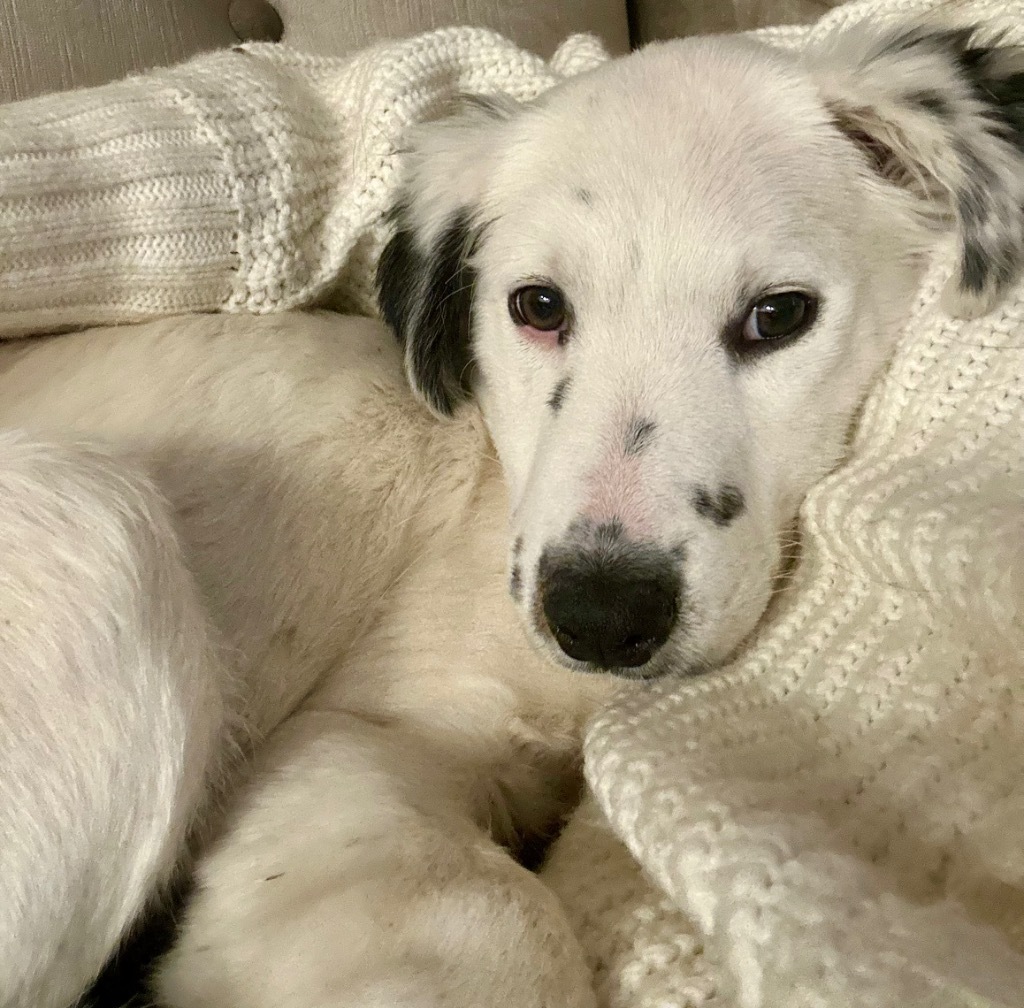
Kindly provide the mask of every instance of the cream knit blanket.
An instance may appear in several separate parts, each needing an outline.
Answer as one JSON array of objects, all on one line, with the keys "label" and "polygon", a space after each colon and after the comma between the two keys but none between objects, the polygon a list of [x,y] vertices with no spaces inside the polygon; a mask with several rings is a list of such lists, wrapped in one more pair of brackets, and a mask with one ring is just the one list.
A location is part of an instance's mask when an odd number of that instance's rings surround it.
[{"label": "cream knit blanket", "polygon": [[[991,316],[967,324],[944,317],[937,302],[954,257],[947,249],[927,277],[890,369],[869,399],[846,465],[811,492],[800,513],[801,562],[753,646],[729,668],[704,678],[626,692],[592,725],[586,745],[587,777],[597,805],[580,811],[550,869],[549,878],[568,902],[595,962],[604,1000],[622,1008],[712,1005],[733,1008],[884,1008],[1024,1005],[1024,931],[1024,287]],[[815,28],[773,33],[780,42],[795,45],[847,18],[889,15],[911,5],[892,2],[843,7]],[[1016,2],[957,4],[956,13],[992,21],[1024,41],[1024,3]],[[654,883],[646,884],[611,838],[608,824]]]},{"label": "cream knit blanket", "polygon": [[[987,318],[958,324],[939,313],[938,290],[952,260],[945,254],[934,264],[888,374],[871,396],[847,465],[812,492],[800,516],[803,559],[756,642],[734,666],[706,678],[624,693],[593,725],[587,741],[588,777],[595,797],[570,826],[547,873],[578,923],[606,1004],[634,1008],[769,1008],[1024,1005],[1024,888],[1024,710],[1019,683],[1024,637],[1019,608],[1024,590],[1024,293]],[[45,98],[0,109],[0,336],[188,311],[270,311],[315,303],[371,312],[370,272],[380,241],[380,216],[394,193],[397,148],[406,124],[428,117],[458,90],[530,96],[605,58],[593,39],[572,37],[548,66],[488,31],[453,29],[378,47],[343,63],[303,57],[278,47],[252,46],[93,91]],[[778,45],[797,45],[836,20],[906,14],[929,0],[873,0],[833,12],[823,26],[767,32]],[[952,10],[1023,30],[1024,0],[973,0]]]}]

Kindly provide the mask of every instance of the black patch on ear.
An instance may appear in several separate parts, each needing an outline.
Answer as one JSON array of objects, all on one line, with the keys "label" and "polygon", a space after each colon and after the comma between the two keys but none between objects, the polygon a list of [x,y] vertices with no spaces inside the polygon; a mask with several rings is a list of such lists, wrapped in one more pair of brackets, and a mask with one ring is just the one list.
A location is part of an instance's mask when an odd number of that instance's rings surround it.
[{"label": "black patch on ear", "polygon": [[1003,136],[1020,148],[1024,142],[1024,72],[1019,69],[1006,73],[1006,65],[1008,61],[1019,67],[1021,47],[1007,43],[1004,36],[999,36],[984,44],[971,44],[974,31],[948,32],[952,47],[962,49],[956,55],[957,65],[971,87],[977,100],[987,108],[985,114]]},{"label": "black patch on ear", "polygon": [[[1021,47],[1007,42],[1004,33],[983,40],[980,29],[976,27],[936,30],[924,25],[915,25],[897,32],[881,49],[880,54],[899,53],[915,50],[939,54],[949,59],[978,102],[985,108],[983,114],[992,123],[993,131],[1018,147],[1024,146],[1024,72],[1021,68]],[[907,95],[907,100],[935,114],[949,116],[955,111],[948,97],[930,88]]]},{"label": "black patch on ear", "polygon": [[567,376],[559,381],[554,388],[547,401],[547,404],[552,411],[556,413],[560,411],[564,402],[565,397],[571,384],[571,378]]},{"label": "black patch on ear", "polygon": [[968,28],[946,29],[937,29],[921,24],[910,24],[895,31],[885,44],[879,50],[880,54],[901,53],[923,46],[932,51],[961,51],[968,45],[973,31]]},{"label": "black patch on ear", "polygon": [[423,250],[409,222],[408,208],[400,203],[389,215],[396,229],[380,255],[376,275],[379,308],[383,317],[405,348],[408,374],[416,390],[436,413],[450,417],[457,406],[470,397],[472,373],[471,320],[476,274],[469,262],[479,237],[479,230],[473,227],[466,208],[453,213],[428,250]]},{"label": "black patch on ear", "polygon": [[[1024,259],[1024,47],[980,26],[938,29],[926,22],[903,27],[888,35],[860,61],[860,70],[870,70],[872,62],[880,57],[895,61],[878,80],[883,89],[891,82],[890,106],[881,111],[880,134],[873,128],[871,108],[859,106],[854,96],[838,104],[836,123],[860,147],[883,178],[943,206],[951,193],[953,197],[946,207],[956,219],[960,242],[960,264],[956,283],[971,301],[961,307],[981,312],[1021,273]],[[934,152],[935,139],[949,145],[948,155]],[[922,85],[915,89],[911,81],[919,72]],[[920,132],[926,118],[931,135]]]},{"label": "black patch on ear", "polygon": [[652,421],[635,416],[631,421],[625,438],[624,451],[626,455],[637,455],[644,451],[652,442],[658,426]]},{"label": "black patch on ear", "polygon": [[[967,292],[979,296],[988,288],[1003,289],[1012,282],[1020,270],[1024,250],[1021,246],[1021,221],[1006,218],[1024,214],[1017,193],[1008,190],[1005,167],[1001,175],[990,160],[992,148],[984,144],[968,143],[961,138],[952,143],[965,180],[956,195],[956,211],[962,230],[960,285]],[[1004,143],[1019,154],[1024,152],[1024,48],[1008,43],[1004,34],[983,36],[977,27],[934,31],[920,25],[901,34],[896,43],[902,50],[924,49],[944,55],[981,108],[980,117],[988,143]],[[956,109],[950,97],[930,89],[916,95],[919,106],[945,119],[951,129],[956,130]]]},{"label": "black patch on ear", "polygon": [[965,182],[956,197],[956,210],[963,231],[962,243],[960,280],[962,288],[975,295],[981,294],[992,279],[1000,286],[1009,285],[1015,274],[1016,255],[1012,247],[993,247],[990,242],[983,242],[979,237],[990,232],[989,223],[993,215],[992,194],[1000,183],[997,173],[967,144],[958,141],[952,146],[964,170]]},{"label": "black patch on ear", "polygon": [[[1003,182],[993,168],[968,145],[956,144],[956,149],[967,180],[957,198],[957,211],[963,231],[961,259],[961,286],[968,292],[978,295],[991,285],[1000,290],[1010,285],[1020,270],[1022,251],[1019,244],[1020,222],[1004,222],[1001,228],[993,229],[992,223],[1000,216],[992,198]],[[973,46],[965,49],[958,58],[958,65],[969,83],[976,99],[985,107],[984,117],[989,123],[988,132],[1009,144],[1019,152],[1024,152],[1024,71],[1002,75],[1000,64],[1006,57],[1006,50],[995,46]],[[1017,215],[1024,214],[1024,207],[1016,206]],[[993,237],[993,230],[1000,236]]]},{"label": "black patch on ear", "polygon": [[731,485],[725,485],[714,494],[704,487],[698,487],[694,492],[692,499],[693,508],[703,517],[711,521],[718,527],[725,527],[745,511],[745,501],[741,489]]},{"label": "black patch on ear", "polygon": [[907,94],[906,99],[909,103],[918,105],[927,112],[941,119],[950,119],[954,113],[950,104],[940,92],[934,89],[925,89]]}]

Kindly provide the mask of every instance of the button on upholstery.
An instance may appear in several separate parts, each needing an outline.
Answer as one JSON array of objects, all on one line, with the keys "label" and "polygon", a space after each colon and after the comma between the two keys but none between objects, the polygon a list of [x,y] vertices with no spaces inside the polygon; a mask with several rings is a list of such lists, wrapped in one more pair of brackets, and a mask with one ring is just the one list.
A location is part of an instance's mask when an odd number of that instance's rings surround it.
[{"label": "button on upholstery", "polygon": [[280,16],[275,8],[265,0],[232,0],[228,9],[228,18],[231,27],[241,42],[279,42],[283,35],[284,27]]}]

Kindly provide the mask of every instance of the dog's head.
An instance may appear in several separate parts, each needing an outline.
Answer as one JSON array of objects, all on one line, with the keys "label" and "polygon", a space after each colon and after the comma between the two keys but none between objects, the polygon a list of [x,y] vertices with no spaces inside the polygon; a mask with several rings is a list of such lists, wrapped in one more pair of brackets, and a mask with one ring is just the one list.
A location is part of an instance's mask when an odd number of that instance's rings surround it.
[{"label": "dog's head", "polygon": [[977,42],[972,32],[915,27],[882,35],[852,29],[797,57],[739,38],[696,39],[655,45],[562,85],[527,107],[477,101],[453,119],[422,129],[410,156],[407,183],[378,272],[382,312],[404,343],[409,380],[434,413],[446,416],[470,396],[479,402],[505,472],[511,499],[510,590],[536,640],[564,665],[644,676],[705,668],[727,658],[764,612],[780,559],[780,540],[809,486],[837,463],[858,404],[888,351],[916,287],[922,257],[941,231],[955,232],[962,255],[949,291],[952,308],[974,314],[992,303],[1017,276],[1024,251],[1023,48]]}]

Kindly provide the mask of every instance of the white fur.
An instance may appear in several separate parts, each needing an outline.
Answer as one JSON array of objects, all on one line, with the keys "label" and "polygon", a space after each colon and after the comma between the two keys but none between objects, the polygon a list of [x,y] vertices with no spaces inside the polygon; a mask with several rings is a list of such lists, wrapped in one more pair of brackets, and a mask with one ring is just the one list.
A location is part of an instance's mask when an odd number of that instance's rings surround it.
[{"label": "white fur", "polygon": [[[621,513],[631,532],[665,548],[684,542],[692,616],[651,665],[658,672],[712,666],[737,647],[763,613],[779,565],[780,540],[808,486],[841,458],[846,431],[900,324],[926,240],[918,194],[879,180],[829,118],[830,91],[819,72],[745,41],[708,40],[657,46],[560,87],[532,107],[435,126],[421,140],[410,178],[410,215],[423,255],[456,209],[488,225],[475,253],[475,407],[440,425],[408,395],[393,337],[376,323],[317,314],[258,319],[199,317],[8,347],[0,355],[0,424],[34,431],[0,441],[1,598],[0,875],[16,899],[0,902],[0,1007],[61,1008],[88,983],[125,930],[193,846],[199,848],[198,888],[156,982],[161,1001],[173,1008],[591,1007],[583,956],[550,892],[501,848],[554,828],[576,793],[580,728],[607,684],[561,656],[536,621],[536,558],[584,513]],[[743,294],[784,284],[814,287],[824,300],[819,321],[803,340],[748,367],[731,364],[718,335]],[[576,308],[576,332],[565,351],[525,344],[506,312],[510,287],[536,276],[556,277]],[[694,487],[741,486],[747,509],[727,527],[716,527],[691,506]],[[655,445],[627,466],[616,448],[635,414],[657,422]],[[508,601],[504,555],[520,536],[523,595],[519,610]],[[574,385],[557,417],[545,404],[555,383],[569,373]],[[66,445],[83,437],[113,446],[108,450]]]},{"label": "white fur", "polygon": [[141,909],[173,875],[193,817],[216,786],[217,763],[227,752],[225,701],[232,689],[208,629],[208,620],[182,558],[164,501],[142,474],[125,461],[94,447],[37,442],[10,432],[0,437],[0,556],[0,682],[0,863],[4,882],[0,910],[0,1004],[14,1008],[63,1008],[76,998]]},{"label": "white fur", "polygon": [[[494,844],[553,824],[575,792],[579,730],[601,681],[555,671],[522,640],[504,596],[505,499],[482,426],[471,411],[455,425],[440,426],[407,395],[392,335],[375,323],[321,314],[262,319],[201,317],[78,335],[4,351],[0,419],[42,431],[58,427],[105,440],[141,462],[169,497],[164,507],[130,461],[72,452],[71,476],[107,494],[94,500],[57,482],[66,448],[12,442],[39,469],[33,483],[16,483],[18,459],[4,444],[2,542],[16,542],[25,558],[17,650],[3,638],[5,697],[0,738],[23,746],[4,758],[0,823],[25,845],[0,847],[5,875],[22,880],[27,898],[1,906],[0,962],[19,976],[0,985],[3,1008],[62,1008],[96,971],[149,892],[167,877],[212,757],[208,735],[221,725],[222,747],[234,744],[217,691],[225,673],[210,660],[204,617],[176,556],[176,526],[221,643],[233,688],[222,692],[260,751],[254,773],[235,798],[223,836],[201,866],[202,885],[160,982],[164,1001],[173,1005],[323,1004],[326,989],[347,1005],[484,1004],[496,982],[525,1004],[589,1005],[582,958],[548,890]],[[69,956],[60,927],[68,906],[83,908],[70,924],[84,947]],[[92,605],[117,622],[118,635],[90,623]],[[46,690],[27,714],[16,699],[21,691]],[[49,782],[78,769],[76,788],[57,791]],[[54,648],[75,665],[65,676],[51,663]],[[164,724],[187,701],[197,706],[190,717]],[[500,970],[489,954],[494,948],[510,950]],[[50,519],[44,509],[50,496],[63,509]],[[148,510],[136,519],[137,482]],[[79,569],[58,566],[67,553]]]}]

